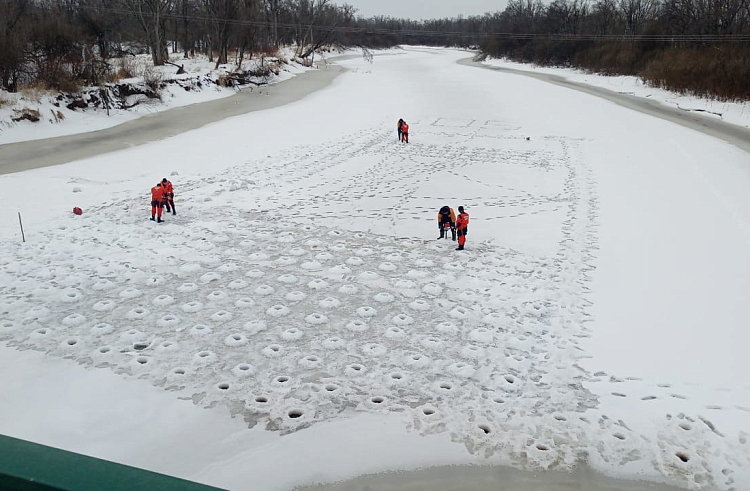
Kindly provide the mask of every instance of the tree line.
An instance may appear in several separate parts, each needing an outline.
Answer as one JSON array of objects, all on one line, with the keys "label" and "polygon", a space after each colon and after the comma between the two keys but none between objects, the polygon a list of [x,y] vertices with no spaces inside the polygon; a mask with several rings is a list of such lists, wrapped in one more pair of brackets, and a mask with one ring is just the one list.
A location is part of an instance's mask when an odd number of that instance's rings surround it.
[{"label": "tree line", "polygon": [[418,21],[381,16],[360,18],[352,6],[335,4],[332,0],[0,0],[0,82],[4,90],[15,91],[26,84],[71,91],[80,84],[100,84],[118,71],[110,60],[136,53],[149,53],[154,65],[169,63],[170,54],[188,57],[201,52],[218,65],[232,63],[241,66],[243,60],[260,53],[273,54],[279,46],[295,46],[295,57],[308,61],[317,49],[330,46],[376,48],[407,44],[475,48],[488,55],[538,63],[580,67],[601,73],[636,75],[657,86],[727,99],[750,99],[750,0],[556,0],[547,5],[538,0],[510,0],[504,10],[476,16]]}]

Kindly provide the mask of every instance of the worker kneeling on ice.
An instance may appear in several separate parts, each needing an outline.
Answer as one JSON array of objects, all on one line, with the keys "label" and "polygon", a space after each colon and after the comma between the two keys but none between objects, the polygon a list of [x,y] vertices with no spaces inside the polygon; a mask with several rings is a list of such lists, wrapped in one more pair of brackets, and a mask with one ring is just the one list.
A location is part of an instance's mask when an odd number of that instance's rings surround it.
[{"label": "worker kneeling on ice", "polygon": [[453,209],[448,206],[443,206],[438,213],[438,224],[440,235],[437,239],[441,239],[445,237],[446,228],[450,228],[452,235],[452,240],[455,241],[456,239],[455,214]]}]

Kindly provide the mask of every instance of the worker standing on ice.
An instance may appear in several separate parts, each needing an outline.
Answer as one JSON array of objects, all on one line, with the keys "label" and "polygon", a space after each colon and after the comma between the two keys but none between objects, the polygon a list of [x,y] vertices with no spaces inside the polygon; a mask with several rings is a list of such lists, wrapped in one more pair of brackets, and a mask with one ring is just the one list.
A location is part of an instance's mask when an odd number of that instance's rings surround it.
[{"label": "worker standing on ice", "polygon": [[163,209],[164,189],[160,181],[157,185],[151,188],[152,197],[151,206],[152,215],[151,220],[154,221],[158,214],[158,220],[155,220],[159,223],[163,222],[161,218]]},{"label": "worker standing on ice", "polygon": [[404,142],[409,143],[408,137],[409,133],[409,126],[407,122],[403,121],[401,127],[401,141]]},{"label": "worker standing on ice", "polygon": [[404,122],[403,119],[399,119],[398,123],[397,124],[398,141],[401,141],[402,139],[402,127]]},{"label": "worker standing on ice", "polygon": [[[166,208],[167,213],[171,212],[174,215],[176,215],[176,210],[174,204],[174,199],[173,186],[171,182],[166,178],[162,178],[162,187],[164,190],[164,196],[163,201]],[[171,204],[171,209],[169,208]]]},{"label": "worker standing on ice", "polygon": [[453,209],[448,206],[443,206],[438,213],[438,225],[440,233],[439,239],[443,239],[445,236],[446,228],[450,227],[452,234],[452,240],[455,241],[456,240],[456,236],[455,213]]},{"label": "worker standing on ice", "polygon": [[459,214],[456,220],[456,227],[458,235],[458,246],[455,250],[464,250],[464,245],[466,241],[466,237],[468,232],[469,216],[464,210],[463,205],[458,207]]}]

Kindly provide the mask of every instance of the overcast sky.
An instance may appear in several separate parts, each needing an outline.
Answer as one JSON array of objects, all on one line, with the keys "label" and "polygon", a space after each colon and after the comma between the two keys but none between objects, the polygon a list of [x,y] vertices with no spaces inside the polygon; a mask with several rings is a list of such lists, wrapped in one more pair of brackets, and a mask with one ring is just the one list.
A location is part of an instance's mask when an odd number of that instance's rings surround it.
[{"label": "overcast sky", "polygon": [[422,19],[454,17],[460,14],[466,17],[472,15],[482,14],[486,12],[504,10],[507,0],[333,0],[340,5],[346,3],[352,5],[357,8],[359,16],[368,17],[376,15],[383,15],[403,18]]}]

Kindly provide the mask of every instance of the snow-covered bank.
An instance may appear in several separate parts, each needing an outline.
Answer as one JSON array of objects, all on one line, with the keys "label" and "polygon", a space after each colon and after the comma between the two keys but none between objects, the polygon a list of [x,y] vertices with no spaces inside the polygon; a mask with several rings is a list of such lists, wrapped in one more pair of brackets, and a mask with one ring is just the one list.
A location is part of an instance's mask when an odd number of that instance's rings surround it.
[{"label": "snow-covered bank", "polygon": [[188,59],[174,56],[172,62],[182,67],[185,73],[177,74],[178,68],[173,65],[157,67],[149,66],[150,58],[146,55],[139,55],[127,60],[128,72],[135,72],[136,76],[105,84],[100,87],[84,87],[79,94],[66,94],[35,89],[26,89],[16,93],[0,92],[0,144],[33,140],[101,130],[156,112],[230,96],[241,90],[251,90],[255,86],[277,83],[309,69],[295,62],[288,62],[286,58],[268,57],[244,61],[240,72],[247,75],[241,86],[233,79],[238,71],[236,66],[229,64],[214,70],[214,63],[201,55]]},{"label": "snow-covered bank", "polygon": [[[0,196],[9,199],[0,210],[0,333],[8,348],[39,350],[49,362],[72,366],[64,373],[82,394],[61,407],[86,398],[85,418],[70,426],[41,422],[34,393],[51,393],[45,371],[19,370],[3,381],[18,397],[1,402],[0,430],[42,442],[67,440],[67,447],[137,463],[139,451],[121,442],[133,440],[132,422],[106,417],[113,404],[149,383],[146,402],[164,408],[162,415],[144,413],[139,425],[160,427],[168,416],[213,451],[193,455],[189,466],[177,453],[161,452],[151,468],[235,489],[286,489],[297,483],[343,479],[361,473],[434,464],[478,462],[534,469],[569,469],[584,460],[603,472],[672,482],[691,489],[748,489],[750,464],[746,342],[742,313],[724,300],[750,293],[741,273],[748,271],[748,250],[737,231],[748,220],[746,155],[722,142],[583,94],[516,76],[454,65],[465,52],[406,49],[406,55],[342,61],[351,69],[326,89],[292,105],[236,117],[170,139],[66,165],[0,177]],[[472,217],[467,254],[456,254],[451,241],[436,241],[435,211],[444,204],[466,206]],[[178,214],[159,227],[148,220],[148,189],[164,175],[175,183]],[[20,244],[14,205],[27,203],[28,190],[42,187],[46,194],[25,212],[28,243]],[[410,123],[412,144],[396,144],[395,123],[400,116]],[[90,372],[121,374],[118,384],[85,383]],[[706,230],[710,216],[713,239],[688,240],[696,222]],[[646,356],[670,352],[677,369],[664,369]],[[677,343],[686,325],[704,343]],[[694,159],[654,143],[654,134],[689,153]],[[106,438],[84,430],[108,420]],[[168,404],[164,397],[185,398],[195,406]],[[673,273],[698,268],[700,281]],[[695,377],[694,365],[721,385]],[[709,315],[717,308],[726,309],[718,324]],[[82,218],[69,214],[74,204],[85,208]],[[619,348],[629,332],[639,341]],[[391,444],[398,459],[386,458]]]},{"label": "snow-covered bank", "polygon": [[644,83],[639,77],[631,76],[613,76],[601,75],[571,68],[541,66],[502,59],[487,58],[484,62],[489,65],[520,70],[531,71],[561,76],[569,80],[607,89],[618,93],[655,100],[669,107],[673,107],[686,112],[694,112],[713,117],[731,123],[750,128],[750,102],[733,102],[714,100],[706,98],[681,94],[668,90],[652,87]]}]

